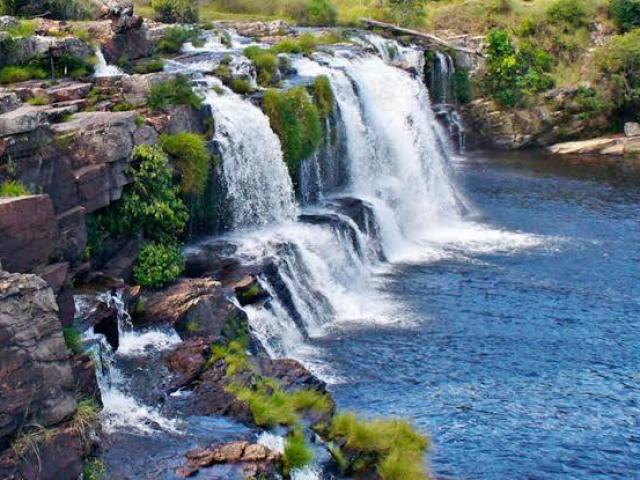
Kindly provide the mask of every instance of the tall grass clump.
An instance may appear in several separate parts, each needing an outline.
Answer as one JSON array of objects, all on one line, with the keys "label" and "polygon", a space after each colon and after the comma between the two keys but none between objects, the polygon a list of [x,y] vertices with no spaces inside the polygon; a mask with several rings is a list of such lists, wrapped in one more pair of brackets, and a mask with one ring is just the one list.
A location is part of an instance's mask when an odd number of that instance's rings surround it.
[{"label": "tall grass clump", "polygon": [[198,8],[198,3],[191,0],[151,0],[151,7],[155,13],[157,21],[158,20],[165,23],[197,23],[199,19]]},{"label": "tall grass clump", "polygon": [[152,87],[146,103],[151,109],[156,111],[165,109],[170,106],[181,105],[188,105],[194,108],[199,108],[202,104],[202,98],[194,92],[187,78],[182,75],[178,75],[175,79],[162,82]]},{"label": "tall grass clump", "polygon": [[30,192],[21,182],[13,180],[8,180],[0,183],[0,197],[17,197],[21,196],[30,195]]},{"label": "tall grass clump", "polygon": [[192,133],[185,132],[180,134],[170,135],[166,134],[161,136],[159,142],[160,146],[172,159],[180,175],[180,187],[183,194],[191,194],[200,195],[204,192],[211,168],[211,156],[207,148],[204,138],[200,135]]}]

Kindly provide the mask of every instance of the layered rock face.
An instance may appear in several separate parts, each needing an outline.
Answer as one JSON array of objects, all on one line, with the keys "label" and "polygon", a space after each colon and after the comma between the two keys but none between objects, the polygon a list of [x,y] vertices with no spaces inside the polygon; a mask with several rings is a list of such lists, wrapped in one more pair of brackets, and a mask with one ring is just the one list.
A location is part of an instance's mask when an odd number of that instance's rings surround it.
[{"label": "layered rock face", "polygon": [[0,270],[0,367],[0,435],[5,443],[23,425],[40,425],[45,427],[59,423],[74,412],[76,407],[74,379],[68,353],[62,333],[55,296],[44,280],[34,275],[11,274]]}]

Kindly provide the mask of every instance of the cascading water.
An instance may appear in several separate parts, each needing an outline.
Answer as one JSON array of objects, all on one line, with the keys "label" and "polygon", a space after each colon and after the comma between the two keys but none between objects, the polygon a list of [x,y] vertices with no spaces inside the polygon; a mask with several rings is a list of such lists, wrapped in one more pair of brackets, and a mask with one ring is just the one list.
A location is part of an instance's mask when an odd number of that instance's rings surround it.
[{"label": "cascading water", "polygon": [[216,131],[214,139],[218,146],[222,159],[222,168],[234,228],[265,225],[277,221],[281,221],[295,218],[297,211],[293,196],[293,186],[284,161],[279,139],[270,128],[268,119],[262,111],[219,83],[210,84],[206,92],[206,102],[211,106],[216,124]]},{"label": "cascading water", "polygon": [[95,67],[94,76],[98,78],[116,76],[123,75],[123,71],[118,67],[114,65],[109,65],[106,60],[99,46],[95,49],[95,53],[97,61]]}]

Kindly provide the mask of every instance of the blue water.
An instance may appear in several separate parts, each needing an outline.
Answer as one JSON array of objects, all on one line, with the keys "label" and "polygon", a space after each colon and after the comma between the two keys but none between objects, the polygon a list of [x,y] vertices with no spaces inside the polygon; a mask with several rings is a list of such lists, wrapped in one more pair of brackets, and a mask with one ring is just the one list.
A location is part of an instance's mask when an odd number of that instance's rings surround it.
[{"label": "blue water", "polygon": [[408,327],[373,324],[342,329],[316,342],[325,353],[325,362],[347,381],[331,386],[339,407],[372,414],[407,416],[432,437],[434,446],[428,458],[437,479],[640,479],[640,174],[624,166],[599,165],[587,160],[564,161],[535,154],[474,154],[457,164],[461,187],[482,213],[482,223],[501,229],[523,232],[540,239],[538,247],[489,253],[462,252],[442,261],[394,267],[384,278],[384,290],[401,314],[414,322]]}]

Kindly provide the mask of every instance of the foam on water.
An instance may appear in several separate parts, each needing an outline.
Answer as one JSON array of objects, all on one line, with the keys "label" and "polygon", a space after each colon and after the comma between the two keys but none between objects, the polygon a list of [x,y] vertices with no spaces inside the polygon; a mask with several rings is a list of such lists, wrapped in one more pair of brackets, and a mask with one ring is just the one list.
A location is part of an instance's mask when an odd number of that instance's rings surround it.
[{"label": "foam on water", "polygon": [[107,64],[106,60],[100,48],[98,46],[95,50],[95,53],[97,61],[94,70],[94,76],[98,78],[106,77],[119,76],[125,74],[118,66],[112,65]]}]

